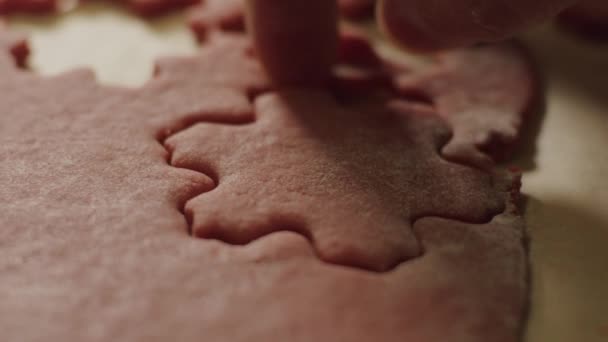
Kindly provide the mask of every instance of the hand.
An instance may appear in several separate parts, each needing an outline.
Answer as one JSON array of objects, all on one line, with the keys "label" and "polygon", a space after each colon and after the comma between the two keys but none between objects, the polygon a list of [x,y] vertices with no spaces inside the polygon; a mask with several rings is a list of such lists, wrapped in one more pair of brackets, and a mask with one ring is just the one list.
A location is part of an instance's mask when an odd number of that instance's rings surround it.
[{"label": "hand", "polygon": [[258,56],[264,65],[274,82],[281,84],[313,84],[321,83],[328,78],[336,57],[338,40],[338,13],[336,0],[247,0],[247,23],[248,29],[253,38]]},{"label": "hand", "polygon": [[491,42],[506,39],[513,35],[545,20],[553,17],[566,8],[576,3],[576,0],[399,0],[382,0],[379,5],[378,14],[378,19],[383,30],[399,44],[409,49],[425,52],[467,46],[482,42]]},{"label": "hand", "polygon": [[[408,49],[425,52],[470,45],[480,42],[489,42],[504,39],[539,22],[556,15],[562,10],[574,4],[577,0],[379,0],[377,14],[379,25],[395,42]],[[315,84],[327,79],[335,59],[338,40],[338,17],[336,0],[247,0],[248,10],[248,22],[259,56],[272,78],[280,84]]]}]

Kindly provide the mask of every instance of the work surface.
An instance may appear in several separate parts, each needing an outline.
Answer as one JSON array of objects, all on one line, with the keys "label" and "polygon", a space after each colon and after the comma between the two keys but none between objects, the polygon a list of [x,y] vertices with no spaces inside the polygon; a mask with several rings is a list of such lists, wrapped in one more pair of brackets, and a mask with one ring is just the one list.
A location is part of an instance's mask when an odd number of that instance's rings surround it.
[{"label": "work surface", "polygon": [[[543,28],[525,37],[546,75],[549,94],[546,113],[515,165],[522,167],[526,172],[524,179],[524,192],[527,196],[527,218],[530,235],[533,286],[531,315],[527,335],[527,342],[566,342],[577,341],[598,342],[608,340],[608,213],[606,209],[608,198],[608,90],[604,82],[608,75],[608,48],[584,42],[550,28]],[[179,16],[148,22],[136,19],[113,7],[94,3],[67,15],[48,18],[15,18],[12,23],[17,29],[30,33],[33,53],[30,64],[33,69],[44,74],[53,74],[79,66],[87,65],[94,68],[101,82],[133,86],[141,84],[150,76],[153,59],[165,55],[183,55],[197,51],[196,42]]]}]

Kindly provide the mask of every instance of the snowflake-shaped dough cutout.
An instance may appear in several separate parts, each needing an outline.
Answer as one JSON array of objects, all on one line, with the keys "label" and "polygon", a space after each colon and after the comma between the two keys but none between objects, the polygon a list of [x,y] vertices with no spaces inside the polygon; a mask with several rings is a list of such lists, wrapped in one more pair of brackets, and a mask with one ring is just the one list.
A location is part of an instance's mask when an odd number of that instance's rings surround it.
[{"label": "snowflake-shaped dough cutout", "polygon": [[311,240],[319,257],[327,262],[379,271],[385,271],[423,253],[411,227],[415,220],[427,216],[447,217],[470,222],[485,222],[504,210],[504,194],[511,186],[483,171],[444,160],[437,152],[449,137],[449,130],[434,114],[404,102],[396,102],[390,108],[358,106],[354,108],[343,107],[327,94],[311,91],[288,91],[260,96],[255,101],[257,120],[252,124],[231,126],[200,123],[168,139],[166,145],[172,152],[172,166],[206,172],[218,181],[218,188],[190,201],[185,209],[192,221],[192,232],[196,237],[220,239],[228,243],[245,244],[275,231],[288,230],[299,232]]}]

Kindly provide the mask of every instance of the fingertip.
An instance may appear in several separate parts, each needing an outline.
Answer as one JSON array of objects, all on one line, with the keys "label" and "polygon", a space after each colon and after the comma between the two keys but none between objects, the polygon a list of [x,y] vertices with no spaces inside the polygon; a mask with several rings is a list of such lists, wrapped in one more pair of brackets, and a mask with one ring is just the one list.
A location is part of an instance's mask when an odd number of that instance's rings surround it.
[{"label": "fingertip", "polygon": [[337,56],[338,36],[337,5],[335,0],[296,0],[292,1],[278,0],[247,0],[247,25],[254,42],[257,54],[272,80],[279,85],[315,85],[325,83],[330,77],[332,68]]}]

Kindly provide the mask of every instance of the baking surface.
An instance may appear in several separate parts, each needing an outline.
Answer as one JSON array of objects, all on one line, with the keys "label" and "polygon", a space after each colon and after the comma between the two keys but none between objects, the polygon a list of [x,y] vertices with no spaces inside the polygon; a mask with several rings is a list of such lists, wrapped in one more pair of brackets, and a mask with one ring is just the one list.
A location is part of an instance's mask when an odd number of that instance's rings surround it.
[{"label": "baking surface", "polygon": [[[608,181],[603,176],[608,174],[608,104],[608,88],[604,84],[608,71],[608,46],[602,48],[557,32],[551,28],[543,28],[526,36],[546,75],[549,92],[547,113],[540,124],[536,148],[526,148],[518,164],[525,169],[524,192],[528,197],[527,218],[531,239],[533,289],[531,315],[527,336],[527,342],[567,342],[576,341],[599,342],[608,340],[608,251],[606,247],[608,240]],[[94,68],[101,82],[131,86],[141,85],[150,76],[154,58],[165,55],[184,55],[196,51],[196,43],[179,15],[146,23],[108,5],[91,4],[67,15],[44,18],[15,18],[11,23],[19,30],[30,33],[33,53],[30,63],[33,69],[44,74],[55,74],[74,67],[88,65]]]}]

